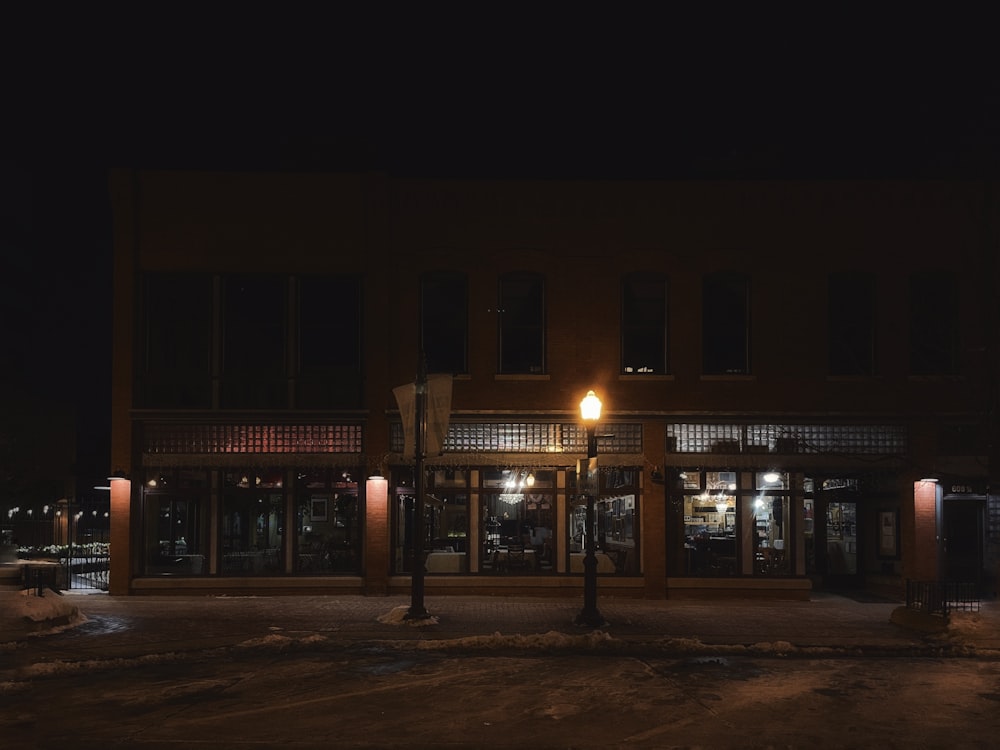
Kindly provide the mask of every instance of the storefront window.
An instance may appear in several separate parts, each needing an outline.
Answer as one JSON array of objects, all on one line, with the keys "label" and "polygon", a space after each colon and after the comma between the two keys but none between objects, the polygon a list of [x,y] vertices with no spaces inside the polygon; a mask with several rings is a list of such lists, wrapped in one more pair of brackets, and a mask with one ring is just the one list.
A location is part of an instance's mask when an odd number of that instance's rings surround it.
[{"label": "storefront window", "polygon": [[205,534],[208,502],[206,491],[208,485],[206,472],[186,472],[151,470],[146,473],[143,488],[145,515],[145,574],[153,575],[199,576],[210,572],[206,557],[207,549]]},{"label": "storefront window", "polygon": [[[681,563],[682,574],[707,577],[745,575],[767,576],[791,574],[791,532],[789,478],[787,473],[776,471],[757,472],[753,474],[730,471],[704,471],[683,471],[684,554]],[[753,477],[752,490],[748,484]]]},{"label": "storefront window", "polygon": [[802,537],[804,548],[805,572],[810,575],[817,573],[816,546],[815,542],[816,538],[816,508],[815,483],[812,478],[805,478],[803,484],[803,533]]},{"label": "storefront window", "polygon": [[222,502],[221,537],[222,566],[220,571],[222,575],[239,575],[254,576],[279,574],[283,571],[285,503],[283,491],[273,489],[274,475],[261,475],[249,470],[225,471]]},{"label": "storefront window", "polygon": [[776,494],[790,487],[787,473],[772,470],[755,473],[755,487],[758,493],[754,502],[754,514],[756,534],[752,537],[755,543],[754,556],[754,575],[786,575],[790,573],[790,532],[789,497],[785,494]]},{"label": "storefront window", "polygon": [[361,551],[360,517],[357,478],[360,474],[357,469],[339,467],[332,469],[324,469],[298,472],[296,484],[296,516],[297,530],[293,569],[300,574],[323,575],[334,573],[360,573]]},{"label": "storefront window", "polygon": [[[598,574],[636,574],[638,570],[639,511],[638,504],[639,471],[631,467],[612,467],[601,471],[599,475],[599,495],[595,500],[594,539]],[[582,495],[575,495],[569,499],[571,511],[568,532],[569,572],[583,574],[586,552],[586,498]],[[571,476],[574,487],[576,478],[574,472]]]},{"label": "storefront window", "polygon": [[468,572],[468,546],[469,512],[468,471],[441,469],[428,472],[428,491],[425,497],[425,530],[430,544],[425,564],[426,572],[431,574]]},{"label": "storefront window", "polygon": [[754,544],[754,575],[787,575],[790,571],[789,565],[790,559],[788,553],[790,546],[788,538],[789,520],[789,498],[785,496],[775,496],[760,494],[754,501],[754,514],[755,532],[752,537]]},{"label": "storefront window", "polygon": [[732,576],[738,573],[737,515],[738,503],[736,472],[709,472],[683,471],[685,492],[683,500],[684,524],[684,569],[687,575],[702,576]]},{"label": "storefront window", "polygon": [[[394,482],[391,501],[393,508],[392,515],[393,571],[397,573],[408,573],[412,571],[415,497],[413,469],[409,467],[396,467],[392,473]],[[428,525],[424,523],[425,538],[422,547],[426,548]]]},{"label": "storefront window", "polygon": [[480,562],[482,572],[507,572],[532,573],[552,570],[554,559],[553,537],[555,472],[550,470],[528,469],[483,470],[482,501],[483,505]]}]

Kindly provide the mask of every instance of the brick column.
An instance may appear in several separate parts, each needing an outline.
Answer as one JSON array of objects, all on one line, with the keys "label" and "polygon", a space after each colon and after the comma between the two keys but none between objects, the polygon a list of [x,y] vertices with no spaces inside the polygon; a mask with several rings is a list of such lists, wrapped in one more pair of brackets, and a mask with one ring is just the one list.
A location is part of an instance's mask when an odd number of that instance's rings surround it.
[{"label": "brick column", "polygon": [[390,553],[390,541],[388,515],[388,482],[384,477],[375,476],[368,478],[365,487],[365,594],[382,597],[388,593],[388,580]]},{"label": "brick column", "polygon": [[918,480],[913,485],[914,522],[910,537],[912,541],[905,549],[910,553],[904,556],[904,575],[912,580],[933,581],[938,580],[939,559],[937,501],[939,485],[933,482]]},{"label": "brick column", "polygon": [[129,595],[130,582],[132,538],[130,529],[131,523],[131,492],[132,482],[127,479],[114,478],[110,482],[110,557],[113,562],[109,575],[109,594],[114,595]]}]

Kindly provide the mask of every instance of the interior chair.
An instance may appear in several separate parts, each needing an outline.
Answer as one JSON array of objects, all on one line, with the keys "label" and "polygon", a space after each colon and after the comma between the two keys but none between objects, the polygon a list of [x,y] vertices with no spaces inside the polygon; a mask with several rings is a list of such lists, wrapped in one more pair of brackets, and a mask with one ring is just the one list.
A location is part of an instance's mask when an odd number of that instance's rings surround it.
[{"label": "interior chair", "polygon": [[508,570],[512,570],[527,569],[530,565],[525,549],[524,544],[508,544],[504,568]]}]

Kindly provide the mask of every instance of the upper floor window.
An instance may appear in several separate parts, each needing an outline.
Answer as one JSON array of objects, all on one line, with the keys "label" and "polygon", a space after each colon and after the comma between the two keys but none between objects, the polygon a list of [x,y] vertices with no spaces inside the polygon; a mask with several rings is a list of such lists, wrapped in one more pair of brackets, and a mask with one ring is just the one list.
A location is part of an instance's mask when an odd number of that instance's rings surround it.
[{"label": "upper floor window", "polygon": [[458,374],[468,372],[467,348],[468,334],[468,314],[467,281],[465,274],[449,272],[426,273],[421,280],[421,320],[420,324],[421,346],[425,357],[428,372]]},{"label": "upper floor window", "polygon": [[504,374],[545,374],[545,308],[544,281],[541,275],[528,273],[514,273],[501,276],[499,290],[499,373]]},{"label": "upper floor window", "polygon": [[221,408],[282,408],[287,406],[286,359],[287,326],[286,281],[284,277],[259,275],[237,275],[224,278],[223,303],[223,374],[221,400]]},{"label": "upper floor window", "polygon": [[854,273],[835,273],[830,276],[828,282],[829,326],[829,366],[831,375],[874,375],[875,290],[874,278],[870,274]]},{"label": "upper floor window", "polygon": [[749,280],[744,274],[724,272],[707,275],[703,280],[702,319],[702,341],[703,373],[709,375],[750,374],[750,341]]},{"label": "upper floor window", "polygon": [[211,277],[206,275],[152,274],[146,276],[143,289],[144,339],[141,351],[142,360],[137,379],[137,404],[147,408],[209,408],[211,404],[211,370],[213,293]]},{"label": "upper floor window", "polygon": [[957,370],[958,330],[958,301],[954,275],[941,272],[923,272],[913,274],[910,278],[910,373],[916,375],[946,375],[955,374]]},{"label": "upper floor window", "polygon": [[621,332],[622,372],[626,374],[663,374],[668,372],[668,317],[666,280],[660,274],[633,274],[625,277],[622,282],[621,303]]},{"label": "upper floor window", "polygon": [[360,278],[352,275],[300,276],[297,288],[298,330],[298,375],[295,386],[295,403],[297,408],[344,408],[357,407],[361,401],[362,315],[362,288]]}]

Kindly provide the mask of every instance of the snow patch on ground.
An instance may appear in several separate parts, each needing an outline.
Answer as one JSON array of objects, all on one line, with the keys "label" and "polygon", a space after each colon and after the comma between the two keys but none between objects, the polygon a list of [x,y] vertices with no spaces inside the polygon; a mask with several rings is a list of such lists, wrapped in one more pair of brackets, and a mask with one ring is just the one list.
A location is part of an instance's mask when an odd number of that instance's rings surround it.
[{"label": "snow patch on ground", "polygon": [[553,650],[566,649],[592,650],[600,646],[612,647],[625,646],[624,642],[613,638],[602,630],[580,635],[572,635],[554,631],[541,634],[518,634],[504,635],[498,632],[485,636],[474,636],[451,639],[396,642],[398,646],[415,648],[423,650],[474,649],[485,651],[519,649]]},{"label": "snow patch on ground", "polygon": [[388,613],[379,616],[375,619],[381,623],[391,625],[406,625],[412,627],[423,627],[431,625],[436,625],[439,621],[437,617],[429,615],[423,618],[417,618],[407,619],[406,615],[409,613],[409,606],[400,606],[394,608]]},{"label": "snow patch on ground", "polygon": [[292,637],[275,633],[266,636],[245,640],[236,645],[236,648],[258,648],[273,649],[282,651],[301,644],[315,644],[329,640],[323,635],[312,633],[302,637]]},{"label": "snow patch on ground", "polygon": [[954,611],[949,614],[947,620],[947,632],[950,637],[969,638],[994,634],[994,625],[979,612]]},{"label": "snow patch on ground", "polygon": [[73,602],[49,589],[43,589],[41,596],[36,595],[36,589],[0,592],[0,610],[4,617],[3,627],[11,631],[2,635],[25,636],[36,636],[59,632],[86,623],[87,619]]}]

